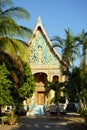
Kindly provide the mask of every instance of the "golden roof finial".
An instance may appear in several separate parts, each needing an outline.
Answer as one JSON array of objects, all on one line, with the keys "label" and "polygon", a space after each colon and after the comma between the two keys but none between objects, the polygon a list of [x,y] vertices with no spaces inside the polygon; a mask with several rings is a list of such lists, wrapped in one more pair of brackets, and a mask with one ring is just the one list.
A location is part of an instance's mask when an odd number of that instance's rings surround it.
[{"label": "golden roof finial", "polygon": [[38,19],[38,23],[42,23],[41,17],[39,15]]}]

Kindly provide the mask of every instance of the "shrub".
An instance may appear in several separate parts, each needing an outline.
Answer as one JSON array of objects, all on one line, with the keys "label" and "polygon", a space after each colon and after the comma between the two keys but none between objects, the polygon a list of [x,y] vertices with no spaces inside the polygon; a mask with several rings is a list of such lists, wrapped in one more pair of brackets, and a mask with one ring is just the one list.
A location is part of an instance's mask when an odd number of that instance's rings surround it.
[{"label": "shrub", "polygon": [[66,101],[66,100],[65,96],[60,96],[59,99],[59,103],[65,103]]},{"label": "shrub", "polygon": [[15,116],[8,117],[8,122],[11,126],[12,125],[19,122],[19,117],[17,115],[13,115]]},{"label": "shrub", "polygon": [[81,114],[84,118],[87,123],[87,108],[86,108],[82,110],[81,113]]}]

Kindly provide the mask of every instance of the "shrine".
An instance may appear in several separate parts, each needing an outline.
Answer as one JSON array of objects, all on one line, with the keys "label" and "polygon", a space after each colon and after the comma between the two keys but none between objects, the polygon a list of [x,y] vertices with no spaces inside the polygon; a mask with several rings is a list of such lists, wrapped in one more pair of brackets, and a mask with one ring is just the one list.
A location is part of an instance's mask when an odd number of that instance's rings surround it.
[{"label": "shrine", "polygon": [[31,99],[31,103],[29,99],[29,104],[34,104],[36,106],[43,106],[49,104],[50,104],[51,100],[54,96],[54,91],[52,90],[48,93],[47,94],[46,87],[46,83],[47,81],[52,82],[54,80],[64,81],[65,79],[66,78],[62,75],[61,68],[62,66],[66,66],[61,58],[61,57],[52,46],[52,44],[48,35],[43,25],[41,18],[39,17],[35,27],[31,38],[29,42],[28,43],[28,50],[29,54],[28,61],[30,65],[32,72],[32,73],[34,76],[35,84],[36,86],[35,91],[32,98]]}]

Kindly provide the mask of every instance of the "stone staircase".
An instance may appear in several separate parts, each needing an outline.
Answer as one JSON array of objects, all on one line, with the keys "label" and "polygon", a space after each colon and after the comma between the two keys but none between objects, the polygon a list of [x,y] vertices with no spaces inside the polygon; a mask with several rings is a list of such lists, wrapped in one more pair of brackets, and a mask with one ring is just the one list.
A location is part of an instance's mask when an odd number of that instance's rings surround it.
[{"label": "stone staircase", "polygon": [[32,111],[30,113],[31,116],[42,116],[46,113],[44,111],[45,105],[36,105]]}]

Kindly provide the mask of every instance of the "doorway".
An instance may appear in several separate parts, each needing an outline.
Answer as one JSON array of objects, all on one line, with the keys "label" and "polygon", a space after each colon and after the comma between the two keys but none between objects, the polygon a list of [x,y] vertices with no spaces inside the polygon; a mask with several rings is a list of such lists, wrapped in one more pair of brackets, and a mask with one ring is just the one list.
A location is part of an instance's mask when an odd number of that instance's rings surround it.
[{"label": "doorway", "polygon": [[45,92],[38,92],[38,105],[44,105],[45,103]]}]

